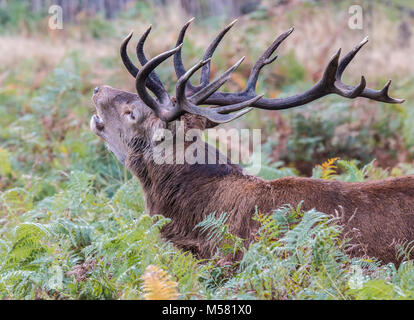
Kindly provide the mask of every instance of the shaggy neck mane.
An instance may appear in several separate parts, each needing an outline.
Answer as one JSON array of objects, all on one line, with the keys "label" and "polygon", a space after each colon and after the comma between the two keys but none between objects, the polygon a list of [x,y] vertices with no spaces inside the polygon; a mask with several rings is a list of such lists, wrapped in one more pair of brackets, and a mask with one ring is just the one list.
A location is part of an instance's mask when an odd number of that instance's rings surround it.
[{"label": "shaggy neck mane", "polygon": [[[151,215],[159,214],[172,219],[170,223],[162,229],[163,236],[172,241],[178,246],[201,256],[209,256],[214,248],[213,243],[201,246],[203,236],[198,229],[193,228],[208,215],[216,210],[211,208],[211,200],[219,192],[221,183],[228,179],[245,179],[246,177],[239,166],[231,163],[229,159],[223,164],[158,164],[154,161],[151,147],[142,140],[137,139],[131,145],[131,151],[127,157],[126,164],[128,168],[140,181],[145,193],[147,210]],[[206,156],[210,152],[216,152],[216,159],[224,157],[219,151],[205,142],[201,142],[205,150]]]},{"label": "shaggy neck mane", "polygon": [[[141,142],[135,142],[142,149],[129,155],[127,159],[127,166],[139,179],[146,194],[147,206],[151,213],[160,214],[170,213],[189,205],[193,201],[199,205],[202,193],[200,191],[204,186],[216,183],[226,176],[232,175],[242,177],[243,175],[242,170],[238,165],[232,164],[228,158],[227,163],[223,164],[160,164],[155,163],[152,153],[146,145]],[[205,142],[201,142],[205,150],[205,155],[208,151],[216,153],[216,159],[224,156],[215,149]]]},{"label": "shaggy neck mane", "polygon": [[[173,164],[157,164],[154,160],[153,148],[150,144],[148,139],[141,139],[137,137],[127,145],[129,145],[129,151],[126,162],[128,168],[140,181],[145,192],[147,208],[150,214],[161,214],[170,218],[174,218],[174,221],[185,219],[189,225],[194,225],[202,220],[205,216],[200,210],[208,207],[211,197],[225,177],[244,178],[244,175],[240,166],[231,163],[229,159],[212,146],[198,139],[198,143],[204,148],[206,157],[213,152],[216,158],[216,164],[177,164],[174,157]],[[206,119],[189,115],[182,117],[185,133],[189,129],[204,129],[206,125]],[[169,128],[171,132],[175,132],[175,124],[171,124]],[[193,142],[186,142],[185,149]],[[222,162],[218,163],[220,158]]]}]

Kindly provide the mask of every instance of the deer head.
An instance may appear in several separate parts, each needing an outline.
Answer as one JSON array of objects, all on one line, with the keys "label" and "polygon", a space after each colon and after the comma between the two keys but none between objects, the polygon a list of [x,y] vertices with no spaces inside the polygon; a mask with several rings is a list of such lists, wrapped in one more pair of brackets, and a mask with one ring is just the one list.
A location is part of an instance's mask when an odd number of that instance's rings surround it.
[{"label": "deer head", "polygon": [[[124,40],[120,49],[121,58],[129,73],[135,78],[136,94],[123,91],[106,86],[95,88],[93,98],[98,113],[92,117],[90,125],[93,132],[106,141],[109,148],[123,164],[131,152],[149,151],[154,144],[154,134],[156,129],[168,126],[175,120],[187,114],[205,121],[205,126],[214,126],[218,124],[231,121],[245,114],[254,108],[270,110],[282,110],[306,104],[329,94],[336,94],[346,98],[362,97],[387,103],[401,103],[405,100],[391,98],[388,93],[391,80],[380,90],[367,89],[365,79],[362,75],[359,85],[353,86],[342,83],[341,78],[344,71],[356,54],[368,40],[367,37],[340,60],[340,49],[335,53],[325,68],[322,79],[305,92],[290,97],[271,99],[256,94],[255,89],[260,70],[266,65],[276,60],[277,56],[271,57],[280,44],[293,32],[293,28],[280,35],[258,59],[251,70],[246,87],[243,91],[236,93],[219,92],[218,89],[228,80],[232,73],[242,62],[243,58],[211,83],[209,79],[211,58],[220,41],[233,25],[235,21],[222,30],[208,47],[201,61],[188,70],[184,68],[181,56],[181,51],[186,31],[193,19],[183,26],[174,49],[164,52],[148,61],[144,53],[144,44],[151,29],[150,26],[139,40],[136,50],[142,68],[138,69],[127,56],[127,46],[132,36],[132,31]],[[174,57],[174,68],[178,79],[175,92],[175,97],[171,97],[154,71],[156,67],[173,55]],[[200,84],[196,86],[190,83],[190,77],[201,68]],[[209,105],[215,107],[201,107],[201,105]]]}]

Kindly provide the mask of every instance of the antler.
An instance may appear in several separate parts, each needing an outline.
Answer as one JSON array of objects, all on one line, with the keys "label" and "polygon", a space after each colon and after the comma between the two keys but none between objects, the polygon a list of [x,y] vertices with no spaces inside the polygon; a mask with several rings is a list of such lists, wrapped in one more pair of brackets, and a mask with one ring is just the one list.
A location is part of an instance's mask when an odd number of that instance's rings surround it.
[{"label": "antler", "polygon": [[[203,116],[216,123],[228,122],[245,114],[254,108],[273,110],[287,109],[305,104],[332,93],[351,99],[358,97],[363,97],[387,103],[403,103],[404,99],[396,99],[389,96],[388,92],[391,81],[387,82],[383,89],[377,90],[366,88],[366,79],[362,76],[358,86],[353,86],[342,83],[341,79],[343,72],[363,45],[369,41],[367,37],[348,53],[339,62],[340,48],[330,60],[325,69],[321,80],[305,92],[286,98],[268,99],[256,94],[255,90],[259,74],[262,68],[276,60],[277,56],[271,57],[280,44],[293,32],[293,28],[280,35],[258,59],[251,70],[245,89],[238,93],[217,92],[244,59],[240,60],[215,80],[209,83],[211,57],[221,40],[234,24],[236,20],[223,29],[211,43],[205,53],[202,61],[186,71],[181,58],[181,50],[186,31],[193,19],[190,19],[181,30],[175,48],[162,53],[148,61],[144,53],[143,47],[151,28],[150,26],[139,40],[136,51],[139,60],[143,67],[140,71],[131,61],[128,56],[126,50],[128,43],[132,36],[132,32],[126,37],[121,46],[121,57],[127,69],[136,79],[136,88],[139,96],[154,112],[161,119],[168,122],[176,119],[185,113],[190,113]],[[178,79],[176,87],[176,99],[171,99],[159,78],[154,71],[157,66],[174,54],[174,66]],[[190,79],[196,71],[201,68],[200,84],[196,87],[190,83]],[[213,108],[198,107],[203,104],[208,104],[217,106]],[[147,87],[156,95],[157,101],[147,91]]]},{"label": "antler", "polygon": [[[225,35],[232,27],[237,21],[236,19],[222,30],[211,43],[207,49],[204,55],[203,60],[211,58],[220,41],[222,40]],[[196,87],[189,82],[187,84],[187,90],[191,93],[195,93],[201,89],[209,83],[210,69],[210,62],[205,65],[202,68],[200,81],[200,85]],[[181,49],[174,55],[174,66],[176,74],[178,78],[183,75],[186,71],[182,61],[181,54]],[[183,43],[185,35],[187,29],[194,19],[193,17],[183,26],[180,32],[179,36],[177,40],[176,47]]]},{"label": "antler", "polygon": [[[176,119],[186,112],[203,116],[216,123],[222,123],[231,121],[243,115],[251,110],[248,106],[261,98],[261,94],[250,99],[237,103],[224,106],[220,108],[202,108],[187,99],[185,92],[186,86],[190,78],[196,71],[210,62],[210,58],[206,60],[201,61],[181,76],[177,82],[176,89],[176,103],[171,100],[156,101],[146,90],[146,83],[154,69],[161,63],[180,50],[182,46],[182,44],[175,48],[160,54],[145,63],[143,67],[138,73],[136,77],[136,89],[139,96],[145,104],[149,106],[160,119],[168,122]],[[231,74],[240,64],[244,58],[242,58],[221,76],[209,84],[200,91],[203,95],[203,97],[211,94],[224,84]],[[233,114],[227,114],[236,111],[240,111]]]},{"label": "antler", "polygon": [[[244,109],[258,100],[262,97],[261,95],[253,97],[252,99],[238,103],[232,104],[219,108],[201,108],[186,98],[185,89],[187,84],[191,76],[201,67],[205,66],[210,63],[211,58],[201,61],[181,76],[177,83],[176,92],[177,106],[184,111],[190,113],[203,116],[216,123],[222,123],[230,121],[243,115],[251,110],[251,107],[231,115],[227,114],[220,114],[223,113],[228,113]],[[230,75],[245,58],[241,58],[236,64],[217,79],[202,89],[204,95],[209,95],[223,85]]]},{"label": "antler", "polygon": [[[165,102],[170,100],[170,97],[167,91],[164,87],[161,81],[154,71],[152,72],[149,77],[147,81],[146,86],[155,94],[159,101]],[[127,47],[130,40],[132,38],[133,32],[131,31],[128,35],[123,41],[120,48],[120,52],[121,58],[126,68],[129,72],[134,78],[139,74],[139,70],[132,62],[129,57],[127,53]],[[143,45],[151,29],[151,25],[140,39],[138,43],[136,51],[141,64],[144,66],[147,62],[147,60],[143,51]]]},{"label": "antler", "polygon": [[[320,98],[326,95],[334,93],[347,98],[365,97],[370,99],[387,103],[403,103],[404,99],[396,99],[389,96],[388,92],[391,81],[387,82],[383,89],[377,90],[366,88],[366,80],[362,75],[360,83],[356,86],[345,85],[341,80],[342,74],[347,66],[364,44],[368,43],[368,38],[366,38],[348,53],[344,58],[339,61],[341,49],[332,57],[325,69],[322,79],[312,87],[304,92],[287,98],[275,99],[263,98],[250,105],[251,107],[260,109],[275,110],[287,109],[305,104]],[[266,65],[271,63],[276,60],[277,56],[271,57],[274,52],[282,42],[293,32],[293,28],[290,29],[278,37],[262,55],[257,60],[250,73],[246,87],[242,92],[236,93],[231,93],[215,92],[207,96],[200,95],[203,89],[208,86],[208,79],[206,78],[209,73],[209,67],[207,66],[201,81],[200,85],[196,87],[188,85],[188,92],[193,95],[188,99],[198,104],[207,104],[220,106],[238,103],[251,99],[256,96],[255,90],[258,77],[261,69]],[[223,37],[234,24],[234,21],[222,31],[212,42],[206,52],[205,56],[211,57],[216,47]],[[180,49],[174,56],[174,63],[177,77],[185,70],[181,58]],[[182,44],[187,29],[192,20],[185,24],[180,33],[177,44]]]}]

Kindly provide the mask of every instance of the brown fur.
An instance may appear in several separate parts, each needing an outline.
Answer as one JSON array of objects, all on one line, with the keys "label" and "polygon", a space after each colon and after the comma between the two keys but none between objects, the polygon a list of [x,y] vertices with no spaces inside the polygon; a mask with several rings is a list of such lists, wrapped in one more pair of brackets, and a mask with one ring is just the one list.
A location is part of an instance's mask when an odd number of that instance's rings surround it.
[{"label": "brown fur", "polygon": [[[152,158],[153,143],[150,137],[154,128],[165,125],[152,114],[146,106],[139,101],[127,105],[131,106],[131,110],[142,115],[143,119],[138,119],[132,128],[122,129],[127,125],[113,115],[105,118],[107,107],[119,114],[127,107],[123,104],[114,103],[111,95],[118,96],[120,91],[108,87],[102,93],[94,96],[95,105],[107,129],[118,128],[124,145],[121,149],[125,150],[125,165],[140,181],[145,192],[147,208],[150,214],[160,214],[172,219],[170,223],[162,229],[163,236],[179,247],[190,251],[203,258],[211,257],[214,250],[214,243],[207,241],[206,236],[193,227],[212,212],[231,214],[228,221],[231,232],[249,242],[253,239],[258,226],[252,218],[257,205],[261,212],[268,213],[285,204],[296,205],[303,200],[303,210],[314,208],[327,214],[340,215],[345,234],[353,236],[353,242],[359,245],[350,254],[354,256],[364,254],[378,258],[384,262],[398,262],[396,258],[395,244],[403,241],[414,240],[414,176],[390,179],[376,182],[350,183],[307,178],[289,177],[268,181],[245,174],[239,166],[230,163],[213,165],[208,164],[156,165]],[[188,114],[182,117],[187,128],[204,128],[211,125],[205,119]],[[93,130],[110,145],[119,142],[110,140],[116,134],[109,132],[101,133],[91,124]]]}]

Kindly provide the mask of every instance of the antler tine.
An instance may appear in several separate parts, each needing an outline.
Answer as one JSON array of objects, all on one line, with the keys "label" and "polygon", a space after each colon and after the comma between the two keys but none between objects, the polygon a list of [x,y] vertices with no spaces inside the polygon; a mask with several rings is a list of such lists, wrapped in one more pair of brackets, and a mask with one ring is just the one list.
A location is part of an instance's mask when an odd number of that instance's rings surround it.
[{"label": "antler tine", "polygon": [[[217,47],[225,35],[233,26],[237,21],[237,19],[233,21],[221,31],[211,43],[207,49],[204,55],[203,60],[208,60],[206,59],[211,58],[215,51]],[[205,86],[209,83],[210,69],[210,63],[207,63],[207,64],[203,66],[200,81],[201,87]]]},{"label": "antler tine", "polygon": [[[144,45],[147,38],[152,28],[151,24],[144,33],[139,40],[137,44],[136,51],[137,56],[142,66],[146,64],[148,60],[145,55],[144,50]],[[160,79],[156,73],[152,72],[149,77],[150,77],[152,81],[157,83],[159,87],[163,88],[165,92],[165,89]]]},{"label": "antler tine", "polygon": [[131,75],[135,78],[139,71],[139,69],[133,64],[128,55],[127,51],[127,47],[129,42],[132,37],[133,33],[133,31],[131,31],[128,35],[123,41],[120,48],[120,52],[121,58],[126,68]]},{"label": "antler tine", "polygon": [[147,38],[152,28],[151,24],[147,29],[142,35],[139,40],[137,44],[136,51],[137,56],[141,64],[141,65],[145,65],[148,61],[145,55],[144,50],[144,45]]},{"label": "antler tine", "polygon": [[[230,122],[240,117],[253,110],[253,108],[249,107],[247,107],[253,103],[251,100],[255,100],[257,99],[252,99],[250,100],[245,102],[242,108],[244,108],[244,109],[238,112],[230,114],[222,114],[214,112],[210,114],[205,114],[204,116],[211,121],[218,124]],[[215,111],[215,109],[205,108],[202,108],[207,110],[205,111]]]},{"label": "antler tine", "polygon": [[218,107],[214,108],[215,111],[221,114],[226,114],[243,109],[253,104],[264,96],[264,94],[259,94],[261,95],[258,95],[249,100],[243,102],[225,106]]},{"label": "antler tine", "polygon": [[[355,87],[343,84],[340,79],[342,73],[345,68],[345,66],[340,73],[339,69],[338,62],[341,51],[341,49],[339,49],[336,54],[332,57],[327,66],[320,82],[319,83],[322,91],[324,90],[328,93],[336,93],[344,97],[351,98],[355,98],[359,96],[365,88],[366,84],[365,78],[362,75],[361,80],[359,85]],[[345,58],[346,58],[350,55],[348,54]],[[346,65],[350,62],[348,61]]]},{"label": "antler tine", "polygon": [[[179,78],[186,73],[186,71],[182,61],[181,50],[179,50],[174,56],[174,66],[177,77],[178,78]],[[193,17],[183,26],[179,34],[179,36],[176,43],[176,47],[184,43],[183,42],[187,28],[188,28],[195,18]]]},{"label": "antler tine", "polygon": [[[133,32],[131,31],[128,35],[123,41],[120,48],[120,52],[121,58],[126,68],[131,75],[135,78],[138,74],[139,70],[133,63],[130,59],[127,52],[127,47],[130,40],[132,38]],[[159,100],[165,101],[169,99],[168,93],[162,84],[162,83],[154,71],[150,76],[150,80],[146,82],[146,86],[154,93]],[[141,37],[140,42],[143,38],[142,46],[145,39],[148,34],[150,29]],[[142,50],[142,55],[137,58],[144,58],[146,64],[146,59]],[[137,49],[137,55],[138,53],[138,47]]]},{"label": "antler tine", "polygon": [[259,58],[256,62],[251,71],[248,80],[244,93],[248,95],[249,94],[254,94],[259,74],[261,70],[265,65],[270,64],[276,60],[278,56],[271,58],[270,57],[283,41],[294,31],[294,27],[291,28],[279,36],[274,41],[269,47]]},{"label": "antler tine", "polygon": [[374,90],[369,88],[365,88],[361,94],[361,97],[364,97],[378,101],[394,104],[399,104],[403,103],[406,99],[399,99],[390,97],[388,92],[392,80],[388,80],[384,87],[380,90]]},{"label": "antler tine", "polygon": [[[208,84],[203,88],[199,91],[190,97],[190,101],[196,105],[201,104],[203,100],[207,98],[217,90],[230,78],[231,74],[235,71],[245,58],[246,57],[242,57],[240,60],[235,63],[235,64],[219,77],[212,82]],[[210,57],[209,60],[211,59]]]},{"label": "antler tine", "polygon": [[344,71],[348,65],[359,51],[368,41],[368,37],[365,37],[363,40],[342,58],[337,69],[335,77],[336,81],[334,86],[339,90],[338,94],[348,98],[354,98],[359,96],[369,98],[374,100],[383,102],[396,104],[397,103],[402,103],[406,100],[400,99],[391,98],[388,93],[389,88],[391,83],[391,80],[388,81],[384,87],[380,90],[375,90],[366,88],[366,80],[362,75],[361,80],[359,85],[355,87],[347,86],[341,82],[341,78]]},{"label": "antler tine", "polygon": [[358,52],[368,41],[368,37],[365,37],[361,42],[345,55],[346,56],[340,60],[339,65],[336,59],[336,72],[335,77],[334,86],[337,90],[336,94],[337,93],[344,97],[351,98],[355,98],[361,95],[366,86],[366,81],[363,75],[361,78],[359,85],[355,87],[343,84],[341,80],[343,72],[354,57]]},{"label": "antler tine", "polygon": [[368,36],[367,36],[356,46],[344,56],[341,60],[338,67],[336,77],[337,80],[341,80],[342,73],[343,73],[345,69],[359,51],[368,41]]},{"label": "antler tine", "polygon": [[137,76],[137,80],[145,80],[148,76],[155,68],[169,57],[174,54],[180,49],[181,49],[182,45],[180,45],[168,51],[162,53],[148,61],[143,67],[140,71]]},{"label": "antler tine", "polygon": [[187,96],[186,98],[185,90],[191,76],[199,69],[204,65],[208,63],[211,59],[212,58],[210,58],[206,60],[202,60],[195,65],[179,78],[176,85],[176,95],[177,101],[180,106],[180,104],[184,105],[188,103]]},{"label": "antler tine", "polygon": [[[404,99],[397,99],[390,97],[388,93],[391,82],[390,79],[381,90],[376,90],[365,88],[360,92],[359,96],[368,98],[383,102],[395,104],[399,104],[404,102]],[[358,52],[368,41],[368,37],[366,37],[356,46],[340,61],[339,66],[337,72],[336,79],[340,81],[342,74],[347,66]]]},{"label": "antler tine", "polygon": [[[218,45],[225,35],[232,27],[237,21],[236,19],[222,30],[210,44],[205,53],[203,59],[204,60],[211,58]],[[207,86],[209,82],[210,70],[210,63],[205,64],[207,65],[203,65],[201,73],[200,84],[199,86],[193,86],[188,80],[187,85],[188,91],[194,94],[196,92]],[[181,50],[175,54],[174,59],[174,66],[177,77],[180,78],[186,71],[182,61]],[[182,28],[179,34],[176,45],[182,44],[185,36],[186,31],[191,23],[195,18],[191,18]]]},{"label": "antler tine", "polygon": [[147,92],[146,87],[146,83],[149,76],[152,71],[161,63],[173,55],[180,49],[182,45],[181,45],[173,49],[162,53],[148,61],[138,73],[136,80],[136,89],[139,96],[143,101],[146,104],[151,108],[160,119],[167,121],[173,115],[170,113],[175,113],[174,109],[171,110],[172,104],[170,100],[158,102],[153,99],[151,95]]},{"label": "antler tine", "polygon": [[[261,96],[257,96],[250,100],[241,102],[234,105],[230,105],[220,108],[206,108],[200,107],[194,104],[186,97],[185,92],[186,85],[190,78],[196,71],[210,62],[211,58],[201,61],[190,69],[178,80],[176,90],[177,107],[181,111],[206,117],[208,119],[216,123],[223,123],[231,121],[239,117],[252,110],[252,108],[247,108],[247,107],[261,98]],[[240,61],[230,69],[235,69],[242,61]],[[240,111],[233,114],[227,114],[234,111]],[[214,84],[219,83],[219,81],[212,83]],[[221,80],[221,76],[220,78],[217,80]]]}]

